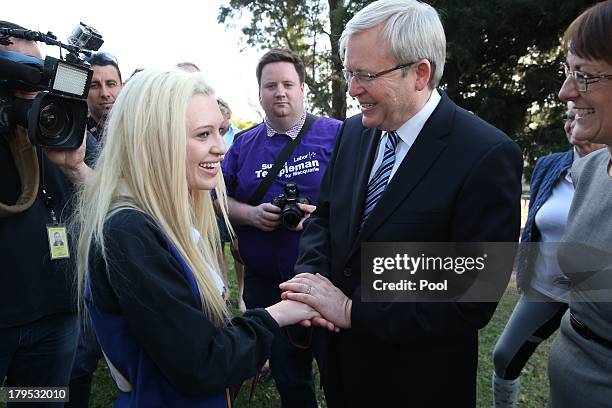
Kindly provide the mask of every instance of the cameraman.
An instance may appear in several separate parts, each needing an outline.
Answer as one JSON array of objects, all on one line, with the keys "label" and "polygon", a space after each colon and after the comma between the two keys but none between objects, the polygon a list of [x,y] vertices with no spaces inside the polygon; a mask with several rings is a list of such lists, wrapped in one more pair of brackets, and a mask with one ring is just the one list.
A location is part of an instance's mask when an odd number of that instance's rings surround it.
[{"label": "cameraman", "polygon": [[[256,69],[261,105],[266,115],[264,122],[237,135],[222,164],[228,195],[229,217],[235,226],[245,270],[244,300],[248,309],[271,306],[280,300],[279,284],[294,276],[293,266],[297,258],[302,223],[290,230],[281,225],[281,208],[271,204],[272,199],[285,192],[284,184],[296,183],[300,196],[307,196],[314,204],[322,177],[329,161],[341,122],[324,117],[314,118],[304,111],[304,66],[300,58],[290,50],[272,49],[261,57]],[[284,408],[301,407],[317,407],[312,376],[312,351],[303,348],[309,344],[307,339],[297,337],[296,329],[287,330],[291,336],[277,336],[272,346],[270,366]],[[254,194],[287,144],[299,140],[291,154],[287,158],[269,188],[258,199]],[[315,206],[299,204],[300,209],[308,216]]]},{"label": "cameraman", "polygon": [[[52,246],[55,231],[60,231],[68,241],[65,247],[69,248],[74,237],[66,233],[65,224],[71,212],[68,203],[74,191],[73,183],[83,182],[92,170],[84,163],[86,140],[78,149],[45,151],[31,146],[25,130],[20,126],[0,135],[0,239],[4,246],[0,254],[0,354],[0,384],[7,386],[37,387],[67,386],[75,350],[78,331],[76,305],[72,290],[72,259],[58,257]],[[9,37],[10,45],[0,45],[0,50],[11,51],[39,58],[41,54],[35,42]],[[37,93],[14,90],[9,92],[17,98],[34,99]],[[16,24],[0,21],[0,27],[23,29]],[[41,403],[36,406],[63,406],[61,403]]]}]

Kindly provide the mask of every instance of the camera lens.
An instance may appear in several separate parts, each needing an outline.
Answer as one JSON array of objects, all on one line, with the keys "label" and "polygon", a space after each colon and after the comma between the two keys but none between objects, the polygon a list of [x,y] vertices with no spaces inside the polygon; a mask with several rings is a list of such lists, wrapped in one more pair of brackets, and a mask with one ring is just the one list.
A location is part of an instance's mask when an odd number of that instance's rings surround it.
[{"label": "camera lens", "polygon": [[42,108],[39,115],[39,120],[38,122],[41,136],[50,142],[54,142],[56,143],[64,137],[65,130],[70,121],[68,113],[64,107],[53,102],[52,102]]},{"label": "camera lens", "polygon": [[291,206],[288,205],[284,208],[281,214],[282,216],[282,223],[286,228],[291,229],[296,227],[299,223],[303,215],[303,214],[295,204]]},{"label": "camera lens", "polygon": [[75,149],[81,146],[85,134],[87,115],[87,105],[85,100],[42,91],[36,97],[27,111],[28,134],[32,144],[51,149]]}]

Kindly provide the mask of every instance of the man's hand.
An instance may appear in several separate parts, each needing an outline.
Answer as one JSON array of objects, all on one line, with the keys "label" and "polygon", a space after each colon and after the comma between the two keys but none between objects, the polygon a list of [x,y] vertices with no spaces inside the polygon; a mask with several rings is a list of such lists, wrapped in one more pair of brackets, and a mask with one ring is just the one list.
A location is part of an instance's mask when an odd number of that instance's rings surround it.
[{"label": "man's hand", "polygon": [[316,206],[314,205],[299,203],[297,203],[298,208],[300,208],[304,214],[302,218],[299,223],[293,230],[298,232],[303,230],[303,224],[305,220],[309,218],[312,213],[316,210]]},{"label": "man's hand", "polygon": [[86,147],[87,134],[84,136],[82,144],[78,149],[70,150],[44,149],[45,154],[50,161],[59,167],[70,180],[74,183],[82,183],[92,173],[92,169],[87,166],[84,162]]},{"label": "man's hand", "polygon": [[264,231],[272,231],[280,225],[280,214],[281,210],[280,208],[269,203],[263,203],[259,205],[251,207],[249,217],[250,225]]},{"label": "man's hand", "polygon": [[[297,301],[307,304],[320,313],[321,317],[326,321],[341,329],[347,329],[351,328],[351,320],[352,300],[347,297],[340,289],[333,285],[331,281],[319,274],[302,273],[297,275],[292,279],[286,282],[280,284],[280,288],[283,292],[281,298]],[[318,325],[319,316],[314,316],[313,324]]]}]

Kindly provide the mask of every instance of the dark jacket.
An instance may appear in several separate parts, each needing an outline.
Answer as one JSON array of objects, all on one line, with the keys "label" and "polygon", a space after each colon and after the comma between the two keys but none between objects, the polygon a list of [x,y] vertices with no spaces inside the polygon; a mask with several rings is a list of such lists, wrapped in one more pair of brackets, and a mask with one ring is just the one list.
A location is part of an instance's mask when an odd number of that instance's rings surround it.
[{"label": "dark jacket", "polygon": [[296,272],[320,273],[326,276],[352,300],[352,329],[328,335],[322,378],[330,407],[389,406],[473,407],[476,403],[476,377],[478,350],[478,330],[487,324],[496,307],[495,303],[475,303],[362,302],[362,288],[361,243],[373,242],[516,242],[519,234],[522,157],[519,147],[499,130],[456,105],[441,91],[442,98],[423,128],[364,225],[360,227],[369,174],[375,157],[381,130],[365,128],[360,115],[347,119],[338,137],[332,160],[323,179],[316,211],[308,220],[300,244],[300,255],[295,267]]},{"label": "dark jacket", "polygon": [[[195,278],[178,251],[149,216],[134,210],[123,210],[109,218],[105,226],[106,258],[102,257],[99,249],[92,250],[89,261],[89,277],[85,298],[94,328],[103,351],[116,369],[114,374],[117,385],[122,389],[115,402],[114,407],[228,407],[232,405],[230,387],[255,374],[268,357],[273,338],[281,333],[277,324],[264,309],[249,310],[244,316],[235,318],[228,327],[216,328],[203,311]],[[132,389],[119,385],[130,383]],[[118,372],[126,381],[119,381]]]},{"label": "dark jacket", "polygon": [[[0,328],[5,328],[21,326],[58,313],[76,313],[76,303],[72,294],[72,287],[74,259],[63,259],[51,260],[46,225],[52,223],[51,209],[59,223],[66,224],[72,215],[74,187],[58,166],[49,161],[40,148],[36,148],[37,152],[38,169],[32,170],[40,173],[40,186],[30,186],[37,195],[31,207],[20,213],[0,218],[0,240],[2,247],[0,254]],[[0,203],[11,205],[16,203],[20,195],[22,187],[18,168],[6,138],[14,136],[0,134]],[[97,147],[94,139],[89,136],[87,143],[86,164],[92,167],[97,155]],[[68,246],[76,242],[77,236],[68,231],[67,240]],[[45,200],[41,191],[43,186],[52,200]]]}]

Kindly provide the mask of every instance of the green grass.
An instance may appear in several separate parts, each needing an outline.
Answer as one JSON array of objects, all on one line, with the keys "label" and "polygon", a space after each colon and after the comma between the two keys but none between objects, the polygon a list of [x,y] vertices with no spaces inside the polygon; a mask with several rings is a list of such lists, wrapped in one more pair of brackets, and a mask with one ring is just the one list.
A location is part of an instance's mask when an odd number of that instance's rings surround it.
[{"label": "green grass", "polygon": [[[492,354],[494,346],[511,314],[518,297],[515,285],[512,281],[511,284],[502,298],[494,315],[489,323],[479,334],[479,357],[477,391],[477,407],[492,407],[491,387],[493,367]],[[521,377],[521,392],[518,407],[540,408],[546,406],[549,391],[547,369],[548,354],[556,333],[538,347],[523,369]]]},{"label": "green grass", "polygon": [[[490,323],[480,333],[480,345],[477,392],[478,397],[477,406],[483,408],[492,406],[491,390],[492,362],[492,350],[510,315],[518,298],[515,287],[512,283],[501,301]],[[521,377],[522,387],[518,407],[540,408],[546,406],[548,394],[547,357],[554,335],[538,348],[525,367]],[[237,403],[238,407],[263,408],[280,407],[280,402],[273,381],[258,385],[253,402],[249,406],[248,402],[251,380],[246,380],[239,396]],[[95,374],[92,390],[92,398],[90,406],[96,408],[105,408],[111,406],[116,391],[107,368],[102,359]],[[236,297],[236,289],[235,276],[233,272],[233,264],[230,260],[230,285],[232,289],[232,300]],[[318,397],[321,407],[326,407],[322,393],[319,392]],[[228,253],[228,259],[232,256]]]}]

